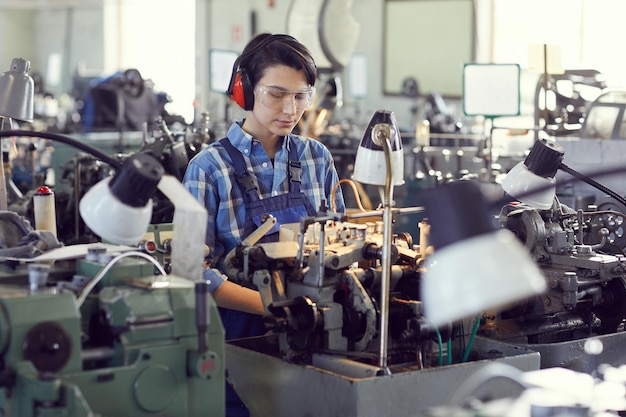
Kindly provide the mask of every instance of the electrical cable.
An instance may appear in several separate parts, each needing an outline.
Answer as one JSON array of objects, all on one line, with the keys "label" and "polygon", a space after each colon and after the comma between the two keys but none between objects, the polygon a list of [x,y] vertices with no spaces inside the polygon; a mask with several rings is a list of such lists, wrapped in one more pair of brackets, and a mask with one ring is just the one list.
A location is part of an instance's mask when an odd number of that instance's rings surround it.
[{"label": "electrical cable", "polygon": [[341,179],[334,185],[332,191],[331,196],[334,196],[331,200],[331,208],[332,212],[336,212],[336,205],[334,197],[336,193],[338,186],[343,183],[348,183],[351,187],[353,191],[356,201],[357,206],[361,212],[365,212],[366,210],[362,204],[360,194],[354,181],[350,179]]},{"label": "electrical cable", "polygon": [[622,196],[612,190],[597,182],[591,178],[587,176],[576,171],[565,164],[561,163],[558,168],[578,179],[609,195],[622,204],[626,206],[626,199]]},{"label": "electrical cable", "polygon": [[465,321],[460,321],[456,327],[455,328],[457,331],[457,335],[460,335],[457,338],[459,345],[459,352],[464,352],[466,349],[465,327]]},{"label": "electrical cable", "polygon": [[463,363],[467,362],[479,329],[479,326],[481,318],[481,314],[479,314],[476,318],[470,338],[463,357],[462,362]]},{"label": "electrical cable", "polygon": [[438,329],[435,326],[435,332],[436,334],[439,351],[438,362],[438,366],[442,366],[443,364],[443,344],[441,335]]},{"label": "electrical cable", "polygon": [[167,275],[167,274],[161,265],[152,257],[142,252],[134,251],[128,251],[120,254],[111,259],[89,282],[81,292],[76,301],[78,308],[80,308],[89,294],[115,264],[122,259],[131,256],[141,257],[153,263],[161,275]]},{"label": "electrical cable", "polygon": [[114,158],[96,148],[71,137],[63,135],[46,132],[17,130],[9,130],[7,131],[0,131],[0,138],[7,137],[31,137],[40,138],[63,143],[71,146],[90,154],[114,168],[117,169],[121,168],[122,163]]}]

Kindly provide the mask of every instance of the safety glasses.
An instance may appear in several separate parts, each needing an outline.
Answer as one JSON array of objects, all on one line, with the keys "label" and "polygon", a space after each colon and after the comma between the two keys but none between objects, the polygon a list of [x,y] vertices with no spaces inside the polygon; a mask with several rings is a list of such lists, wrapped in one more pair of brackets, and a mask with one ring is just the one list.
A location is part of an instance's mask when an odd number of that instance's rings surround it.
[{"label": "safety glasses", "polygon": [[268,86],[258,82],[255,92],[255,99],[256,101],[273,110],[282,111],[285,107],[286,104],[294,106],[295,110],[300,111],[306,110],[312,103],[313,97],[315,92],[315,88],[311,86],[301,90],[290,90],[277,86]]}]

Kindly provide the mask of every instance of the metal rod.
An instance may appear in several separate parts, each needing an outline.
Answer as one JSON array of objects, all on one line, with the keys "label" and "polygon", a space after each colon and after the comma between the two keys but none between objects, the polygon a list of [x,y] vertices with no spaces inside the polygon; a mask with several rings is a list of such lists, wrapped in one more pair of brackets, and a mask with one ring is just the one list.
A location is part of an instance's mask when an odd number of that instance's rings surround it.
[{"label": "metal rod", "polygon": [[[1,158],[0,173],[0,210],[5,211],[8,209],[8,197],[7,188],[6,175],[4,167],[4,146],[1,136],[0,139],[0,154]],[[3,117],[0,126],[0,131],[4,130],[4,119]]]},{"label": "metal rod", "polygon": [[318,268],[317,287],[320,288],[323,286],[324,280],[324,273],[325,251],[325,222],[320,223],[319,245]]},{"label": "metal rod", "polygon": [[[379,210],[373,210],[371,211],[351,213],[346,215],[346,219],[357,219],[371,217],[383,217],[383,211]],[[419,206],[414,207],[396,208],[391,209],[392,213],[401,215],[408,214],[416,214],[424,212],[426,208]]]},{"label": "metal rod", "polygon": [[386,176],[383,200],[383,242],[381,260],[382,271],[381,280],[380,309],[381,307],[380,330],[379,366],[389,373],[387,365],[387,354],[389,310],[389,300],[391,269],[391,252],[393,225],[392,220],[393,176],[391,158],[391,153],[390,132],[387,126],[376,125],[374,128],[374,135],[378,137],[384,150],[386,166]]}]

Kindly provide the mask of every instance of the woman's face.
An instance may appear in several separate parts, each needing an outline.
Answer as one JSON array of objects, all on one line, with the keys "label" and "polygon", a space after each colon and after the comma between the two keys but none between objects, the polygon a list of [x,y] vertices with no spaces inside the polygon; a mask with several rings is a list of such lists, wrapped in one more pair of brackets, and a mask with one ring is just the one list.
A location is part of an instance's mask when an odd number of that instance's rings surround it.
[{"label": "woman's face", "polygon": [[304,72],[284,65],[269,66],[255,87],[254,93],[255,99],[253,109],[248,115],[244,126],[247,131],[259,140],[268,139],[288,135],[300,120],[305,110],[311,103],[314,91],[312,87],[308,85]]}]

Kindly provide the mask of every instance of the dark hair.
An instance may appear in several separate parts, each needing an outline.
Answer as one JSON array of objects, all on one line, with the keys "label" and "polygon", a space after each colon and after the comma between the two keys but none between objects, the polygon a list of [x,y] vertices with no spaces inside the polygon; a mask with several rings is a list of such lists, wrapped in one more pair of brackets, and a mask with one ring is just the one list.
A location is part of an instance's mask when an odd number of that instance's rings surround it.
[{"label": "dark hair", "polygon": [[263,33],[257,35],[250,40],[235,63],[235,71],[239,68],[244,68],[246,71],[252,86],[255,86],[262,77],[266,69],[271,66],[278,65],[285,65],[296,70],[302,70],[305,74],[306,79],[309,85],[314,85],[317,77],[317,68],[313,58],[308,48],[293,37],[285,34],[275,34]]}]

